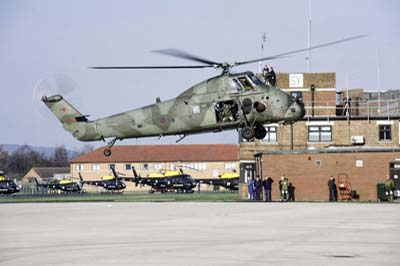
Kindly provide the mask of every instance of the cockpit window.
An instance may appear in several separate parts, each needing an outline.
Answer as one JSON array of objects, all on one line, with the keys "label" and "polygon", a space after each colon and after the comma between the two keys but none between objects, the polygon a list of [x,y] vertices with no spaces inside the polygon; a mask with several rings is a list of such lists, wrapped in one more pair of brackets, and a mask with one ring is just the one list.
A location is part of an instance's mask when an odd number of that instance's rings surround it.
[{"label": "cockpit window", "polygon": [[245,76],[241,76],[243,77],[238,77],[238,80],[244,89],[246,91],[253,90],[253,86],[249,79]]},{"label": "cockpit window", "polygon": [[239,82],[235,79],[233,79],[229,81],[229,84],[233,91],[243,91],[243,89]]}]

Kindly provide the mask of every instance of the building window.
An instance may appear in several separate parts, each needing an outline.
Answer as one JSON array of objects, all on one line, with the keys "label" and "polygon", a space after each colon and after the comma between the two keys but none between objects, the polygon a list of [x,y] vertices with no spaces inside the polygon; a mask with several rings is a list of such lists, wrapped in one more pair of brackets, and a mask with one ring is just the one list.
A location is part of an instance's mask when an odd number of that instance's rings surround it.
[{"label": "building window", "polygon": [[391,139],[391,125],[379,125],[379,140],[382,141],[390,141]]},{"label": "building window", "polygon": [[162,163],[154,163],[154,170],[161,170],[162,168]]},{"label": "building window", "polygon": [[149,168],[149,167],[148,163],[142,163],[140,167],[141,170],[148,170]]},{"label": "building window", "polygon": [[311,142],[331,142],[332,140],[332,126],[328,126],[324,125],[322,126],[309,126],[308,129],[308,141]]},{"label": "building window", "polygon": [[114,170],[116,170],[116,165],[114,164],[109,164],[109,169],[110,171],[113,167]]},{"label": "building window", "polygon": [[265,127],[266,131],[266,135],[262,141],[263,142],[272,143],[276,143],[277,141],[277,127],[273,126],[267,126]]},{"label": "building window", "polygon": [[293,91],[290,93],[293,98],[293,99],[302,101],[302,92],[300,91]]},{"label": "building window", "polygon": [[225,167],[223,167],[227,170],[230,170],[235,169],[235,163],[225,163]]},{"label": "building window", "polygon": [[130,164],[125,164],[125,170],[128,171],[132,169],[132,165]]},{"label": "building window", "polygon": [[76,171],[80,172],[84,170],[84,165],[82,164],[77,164],[76,167]]},{"label": "building window", "polygon": [[92,171],[99,171],[100,169],[100,164],[93,164],[92,167]]}]

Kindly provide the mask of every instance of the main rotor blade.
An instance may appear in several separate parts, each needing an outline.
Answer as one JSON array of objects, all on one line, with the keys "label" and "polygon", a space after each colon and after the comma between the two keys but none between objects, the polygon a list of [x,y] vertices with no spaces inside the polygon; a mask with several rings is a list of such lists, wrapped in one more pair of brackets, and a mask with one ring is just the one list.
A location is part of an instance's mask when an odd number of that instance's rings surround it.
[{"label": "main rotor blade", "polygon": [[358,35],[356,36],[355,36],[339,40],[327,43],[322,44],[308,48],[301,49],[288,52],[267,57],[252,60],[240,62],[236,62],[235,65],[240,65],[258,62],[261,61],[265,61],[279,58],[285,56],[305,51],[312,50],[337,44],[340,43],[349,41],[357,39],[366,37],[368,35]]},{"label": "main rotor blade", "polygon": [[193,65],[191,66],[102,66],[88,67],[91,69],[113,69],[117,70],[126,69],[191,69],[206,68],[215,67],[212,65]]},{"label": "main rotor blade", "polygon": [[160,50],[156,50],[152,52],[154,52],[162,54],[171,56],[185,59],[197,62],[199,62],[210,65],[223,65],[220,63],[216,62],[196,56],[180,50],[174,49],[164,49]]}]

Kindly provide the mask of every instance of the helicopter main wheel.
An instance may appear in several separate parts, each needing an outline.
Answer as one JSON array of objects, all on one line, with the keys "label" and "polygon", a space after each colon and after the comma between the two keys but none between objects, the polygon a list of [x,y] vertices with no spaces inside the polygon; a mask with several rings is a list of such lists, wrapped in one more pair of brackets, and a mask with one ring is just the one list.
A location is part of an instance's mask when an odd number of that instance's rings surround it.
[{"label": "helicopter main wheel", "polygon": [[107,148],[106,148],[103,153],[104,153],[105,156],[108,157],[110,156],[112,152],[111,153],[111,149]]},{"label": "helicopter main wheel", "polygon": [[261,126],[256,126],[254,130],[254,134],[255,138],[260,140],[265,138],[267,132],[266,131],[265,127]]},{"label": "helicopter main wheel", "polygon": [[241,134],[244,139],[249,140],[253,138],[254,136],[254,130],[250,127],[247,126],[242,129]]}]

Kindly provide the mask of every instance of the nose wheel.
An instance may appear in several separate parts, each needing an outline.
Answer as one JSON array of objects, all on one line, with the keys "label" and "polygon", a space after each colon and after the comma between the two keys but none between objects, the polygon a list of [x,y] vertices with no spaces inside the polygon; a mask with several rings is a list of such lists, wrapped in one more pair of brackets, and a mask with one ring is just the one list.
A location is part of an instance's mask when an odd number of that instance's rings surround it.
[{"label": "nose wheel", "polygon": [[246,126],[242,128],[241,134],[244,139],[249,140],[253,138],[259,139],[260,140],[265,138],[266,134],[267,133],[265,128],[262,126],[258,125],[253,128],[254,127]]},{"label": "nose wheel", "polygon": [[241,134],[244,139],[249,140],[253,138],[254,136],[254,131],[252,127],[246,126],[241,130]]},{"label": "nose wheel", "polygon": [[112,152],[111,153],[111,149],[107,148],[103,151],[103,152],[106,157],[109,157],[110,156]]}]

